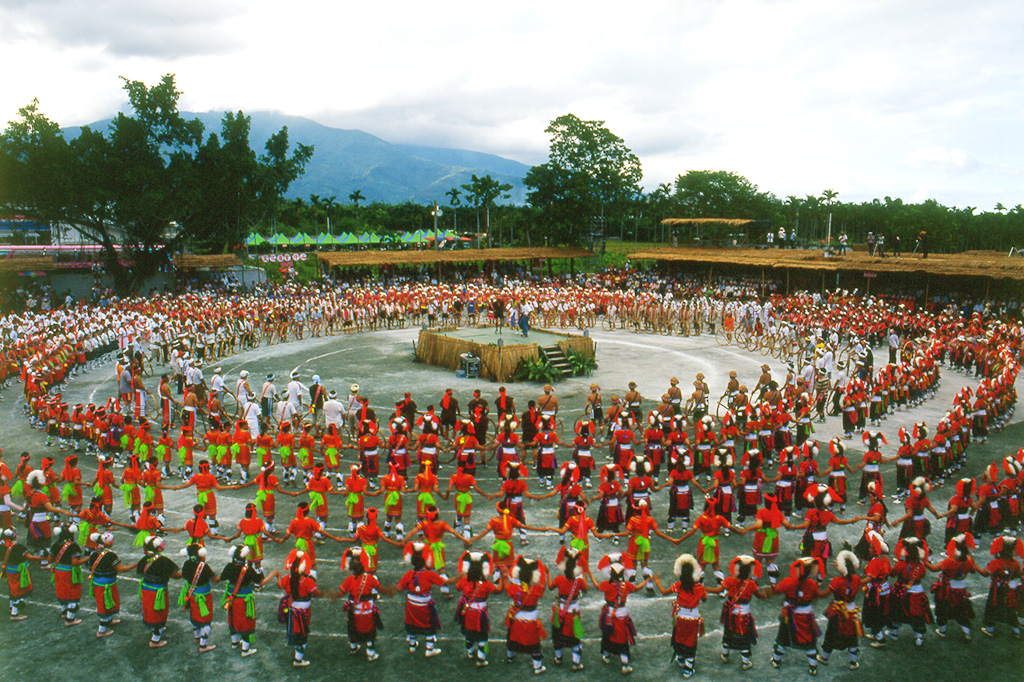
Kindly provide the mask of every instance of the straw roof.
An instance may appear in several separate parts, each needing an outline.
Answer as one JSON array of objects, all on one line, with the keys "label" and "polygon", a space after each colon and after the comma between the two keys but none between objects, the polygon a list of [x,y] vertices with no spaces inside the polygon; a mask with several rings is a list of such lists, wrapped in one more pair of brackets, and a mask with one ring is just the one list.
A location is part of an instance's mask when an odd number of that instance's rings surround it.
[{"label": "straw roof", "polygon": [[867,252],[848,252],[844,255],[826,258],[821,250],[791,249],[663,248],[627,255],[632,260],[649,260],[710,265],[718,264],[751,267],[810,270],[825,272],[863,272],[917,274],[929,274],[943,276],[977,276],[1024,281],[1024,258],[1011,258],[1000,252],[977,251],[954,254],[929,254],[929,259],[924,259],[918,254],[906,254],[901,258],[888,257],[884,259],[870,256]]},{"label": "straw roof", "polygon": [[418,264],[442,262],[455,263],[470,262],[524,260],[543,258],[587,258],[594,257],[594,253],[578,248],[537,247],[539,248],[487,249],[463,249],[451,251],[436,251],[432,249],[419,251],[377,251],[373,250],[350,252],[331,252],[317,253],[317,257],[327,265],[340,267],[381,265],[386,264]]},{"label": "straw roof", "polygon": [[669,218],[661,221],[662,225],[673,226],[686,226],[715,225],[746,226],[754,223],[758,221],[747,219],[706,218]]},{"label": "straw roof", "polygon": [[197,254],[179,254],[174,257],[174,264],[176,268],[227,268],[241,266],[242,264],[238,257],[233,254],[209,254],[205,255]]},{"label": "straw roof", "polygon": [[16,274],[20,272],[41,271],[47,272],[57,270],[53,257],[20,257],[0,260],[0,274]]}]

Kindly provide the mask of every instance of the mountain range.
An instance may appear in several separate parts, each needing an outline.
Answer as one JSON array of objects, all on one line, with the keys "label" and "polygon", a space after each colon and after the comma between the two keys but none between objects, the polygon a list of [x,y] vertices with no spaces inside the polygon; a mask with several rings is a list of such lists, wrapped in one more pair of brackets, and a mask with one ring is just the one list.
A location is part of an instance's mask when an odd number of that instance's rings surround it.
[{"label": "mountain range", "polygon": [[[260,154],[264,142],[282,127],[287,125],[291,144],[301,143],[315,146],[315,152],[303,176],[290,185],[287,197],[334,196],[338,203],[347,203],[349,195],[358,189],[368,202],[400,203],[408,201],[425,205],[436,200],[441,205],[448,205],[447,190],[470,182],[472,175],[489,175],[497,181],[512,184],[510,203],[525,203],[525,191],[522,180],[529,168],[526,164],[494,155],[466,150],[391,143],[362,131],[332,128],[303,117],[290,116],[269,112],[249,113],[251,121],[250,141]],[[186,119],[197,118],[205,124],[207,134],[219,131],[223,112],[181,112]],[[89,124],[91,130],[106,131],[113,119],[106,119]],[[67,137],[77,137],[81,128],[71,127],[63,129]]]}]

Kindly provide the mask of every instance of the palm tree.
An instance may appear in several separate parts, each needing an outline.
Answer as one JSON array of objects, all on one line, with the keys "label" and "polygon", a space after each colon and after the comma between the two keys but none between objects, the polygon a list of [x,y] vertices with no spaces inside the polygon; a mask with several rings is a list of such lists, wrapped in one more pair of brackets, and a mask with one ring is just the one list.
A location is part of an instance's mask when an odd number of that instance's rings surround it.
[{"label": "palm tree", "polygon": [[462,193],[457,187],[453,187],[445,193],[450,199],[450,204],[453,208],[453,231],[457,231],[457,207],[461,205],[460,197]]},{"label": "palm tree", "polygon": [[336,202],[336,196],[333,195],[323,200],[323,206],[325,211],[327,222],[327,231],[330,236],[331,232],[331,218]]},{"label": "palm tree", "polygon": [[359,201],[365,201],[365,197],[364,197],[359,189],[357,189],[350,194],[348,198],[355,206],[357,229],[358,231],[359,225]]}]

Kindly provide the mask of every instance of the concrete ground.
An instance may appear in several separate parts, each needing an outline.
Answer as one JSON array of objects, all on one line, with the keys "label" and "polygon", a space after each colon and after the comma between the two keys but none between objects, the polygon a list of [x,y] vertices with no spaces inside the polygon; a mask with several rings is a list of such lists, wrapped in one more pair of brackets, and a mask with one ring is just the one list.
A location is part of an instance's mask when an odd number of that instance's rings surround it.
[{"label": "concrete ground", "polygon": [[[525,679],[534,675],[521,655],[511,667],[503,664],[505,598],[491,600],[491,667],[480,672],[465,658],[457,624],[453,622],[455,600],[438,599],[443,655],[428,660],[408,653],[403,636],[401,595],[383,598],[381,608],[385,629],[377,646],[382,658],[374,663],[349,655],[341,604],[321,599],[314,607],[309,669],[294,670],[275,611],[280,592],[269,587],[257,599],[259,655],[243,660],[230,648],[224,616],[215,612],[212,641],[219,649],[200,656],[193,642],[186,614],[174,606],[181,583],[171,585],[172,613],[167,635],[172,645],[157,651],[148,650],[135,581],[129,574],[121,578],[122,620],[115,637],[95,639],[96,616],[91,599],[83,603],[81,627],[63,629],[48,575],[34,567],[35,592],[29,597],[29,620],[13,623],[0,618],[0,679],[166,679],[332,679],[341,674],[422,680],[474,675],[481,679]],[[306,383],[314,372],[343,396],[356,381],[383,418],[407,389],[421,408],[439,400],[445,388],[452,387],[463,405],[477,387],[493,402],[499,386],[480,380],[456,379],[452,372],[413,363],[412,347],[418,328],[310,340],[264,348],[221,361],[229,387],[240,369],[248,369],[255,389],[268,371],[282,378],[296,368]],[[580,414],[590,383],[598,383],[607,397],[625,392],[628,381],[636,381],[643,394],[657,399],[676,375],[686,391],[697,371],[704,373],[714,396],[721,394],[731,368],[752,387],[765,357],[721,346],[709,335],[681,338],[593,330],[600,368],[590,377],[572,378],[555,386],[567,424]],[[964,644],[956,631],[944,642],[929,632],[923,648],[915,648],[908,630],[886,650],[861,649],[861,671],[848,672],[845,654],[838,652],[818,676],[825,679],[918,680],[951,679],[969,674],[982,679],[1020,679],[1021,646],[1003,631],[992,641],[976,630],[973,644]],[[755,669],[741,673],[736,659],[726,666],[719,661],[721,599],[712,596],[702,609],[707,632],[698,649],[697,677],[731,680],[745,678],[772,681],[806,676],[804,656],[790,653],[780,671],[767,665],[778,622],[779,598],[753,605],[760,639],[754,653]],[[635,678],[682,677],[670,660],[671,598],[634,595],[629,604],[640,635],[633,657]],[[23,419],[14,389],[0,405],[0,440],[9,466],[23,449],[32,452],[34,463],[45,454],[63,456]],[[933,426],[951,404],[956,389],[975,380],[943,367],[942,382],[935,398],[919,408],[890,417],[881,428],[894,445],[897,427],[925,419]],[[586,679],[619,679],[619,667],[601,665],[597,621],[601,600],[591,594],[584,601]],[[986,464],[1017,449],[1024,439],[1018,414],[1012,425],[983,445],[972,445],[966,475],[977,475]],[[103,400],[116,388],[111,365],[73,380],[65,392],[71,403]],[[330,542],[319,550],[319,581],[324,591],[334,591],[344,577],[337,562],[343,549]],[[695,538],[675,548],[655,538],[651,567],[669,584],[675,552],[696,552]],[[221,527],[232,528],[253,494],[249,490],[219,494]],[[167,493],[169,525],[182,525],[195,495],[183,491]],[[393,585],[405,570],[396,548],[382,547],[380,578]],[[553,565],[559,539],[551,535],[533,536],[526,553]],[[556,505],[550,500],[526,505],[529,524],[554,525]],[[752,538],[735,535],[722,541],[723,558],[750,552]],[[859,539],[860,523],[829,530],[834,547]],[[975,576],[969,580],[979,625],[988,583]],[[519,406],[541,394],[538,385],[508,384]],[[782,567],[797,557],[798,533],[783,532]],[[115,547],[126,561],[135,562],[140,552],[130,546],[130,534],[118,531]],[[543,645],[549,680],[570,678],[569,670],[553,666],[550,640]],[[229,546],[214,542],[208,560],[219,570],[227,561]],[[342,533],[341,497],[331,498],[331,532]],[[839,432],[838,416],[819,426],[816,437],[824,442]],[[279,527],[285,527],[297,500],[279,497]],[[273,545],[268,551],[267,567],[279,568],[289,547]],[[486,491],[498,487],[492,466],[482,468],[479,482]],[[952,489],[949,484],[931,494],[936,508],[942,511]],[[479,499],[473,524],[481,528],[492,506]],[[179,535],[167,537],[168,555],[175,559],[184,542]],[[655,517],[664,523],[665,492],[655,495]],[[592,544],[593,558],[613,549],[609,541]],[[885,470],[886,490],[894,488],[895,476],[890,464]],[[441,502],[445,519],[453,521],[453,502]],[[934,523],[933,546],[941,548],[941,524]],[[457,542],[448,542],[449,563],[461,552]],[[979,563],[987,562],[987,538],[976,554]],[[549,623],[550,597],[542,603],[542,619]],[[88,477],[95,471],[90,457],[81,464]],[[127,514],[115,503],[115,518],[124,522]],[[851,442],[851,461],[857,461],[858,440]],[[778,373],[785,370],[778,361],[767,360]],[[862,510],[854,504],[847,509],[847,517]]]}]

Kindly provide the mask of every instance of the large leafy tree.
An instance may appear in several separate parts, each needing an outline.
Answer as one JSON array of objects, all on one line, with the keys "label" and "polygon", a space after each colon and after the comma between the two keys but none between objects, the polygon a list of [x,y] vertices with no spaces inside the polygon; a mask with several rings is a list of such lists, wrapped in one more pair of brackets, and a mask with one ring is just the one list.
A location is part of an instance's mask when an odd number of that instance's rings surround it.
[{"label": "large leafy tree", "polygon": [[642,168],[638,157],[628,148],[623,140],[604,127],[604,121],[585,121],[572,114],[567,114],[553,120],[545,131],[551,136],[548,162],[531,168],[523,182],[529,190],[527,200],[529,204],[542,210],[551,234],[558,241],[578,241],[586,225],[620,217],[625,214],[641,195]]},{"label": "large leafy tree", "polygon": [[[278,203],[292,181],[302,174],[314,148],[300,144],[291,152],[286,127],[267,140],[263,154],[257,156],[249,143],[250,119],[240,112],[225,115],[220,133],[207,136],[199,119],[185,119],[178,110],[179,91],[171,74],[152,87],[138,81],[124,80],[132,114],[119,114],[105,133],[87,128],[68,142],[57,124],[40,112],[36,101],[19,111],[19,118],[9,124],[0,137],[0,174],[9,181],[0,192],[0,206],[18,209],[50,223],[73,225],[84,238],[103,247],[104,264],[120,292],[128,291],[168,259],[168,254],[185,242],[203,251],[223,251],[238,244]],[[122,258],[135,262],[133,268],[122,265]],[[123,257],[116,251],[119,244],[124,250]]]},{"label": "large leafy tree", "polygon": [[480,233],[480,209],[484,209],[485,217],[484,230],[487,234],[488,244],[491,240],[491,210],[498,199],[510,199],[509,191],[513,188],[511,184],[498,182],[488,174],[481,177],[473,173],[470,183],[461,185],[472,206],[477,207],[477,232]]}]

